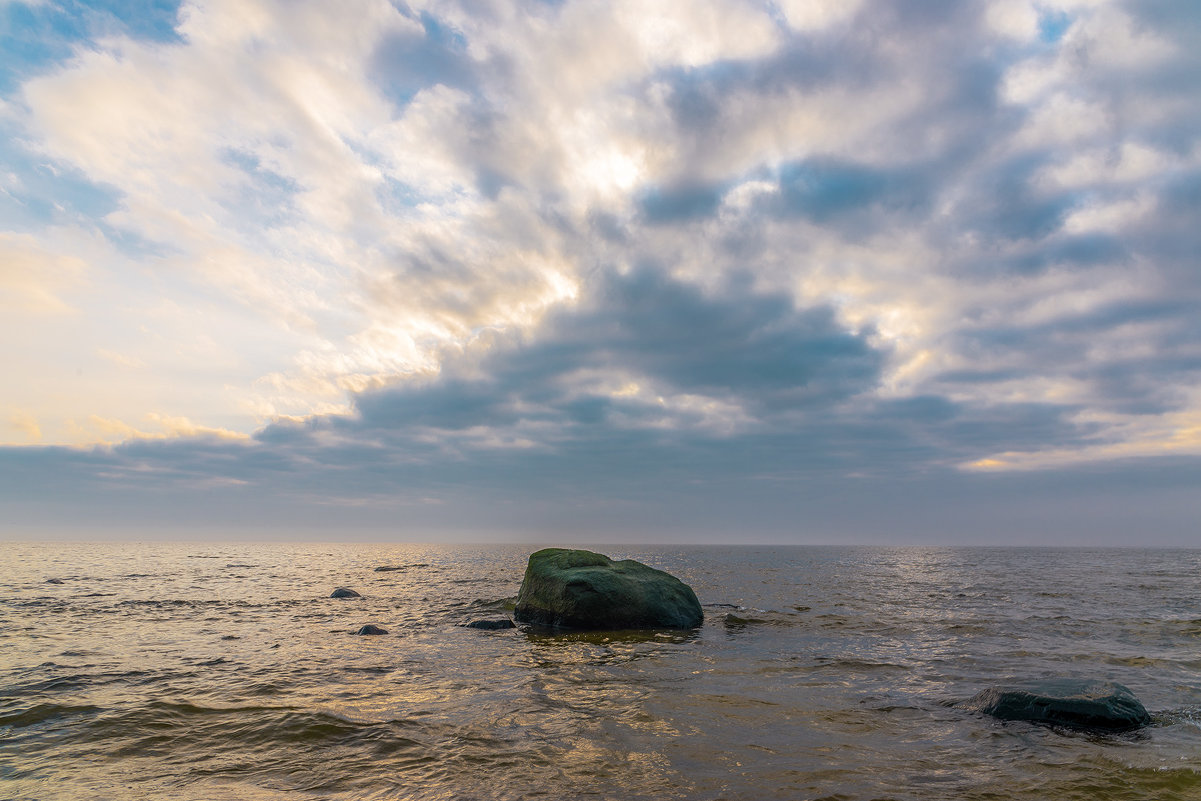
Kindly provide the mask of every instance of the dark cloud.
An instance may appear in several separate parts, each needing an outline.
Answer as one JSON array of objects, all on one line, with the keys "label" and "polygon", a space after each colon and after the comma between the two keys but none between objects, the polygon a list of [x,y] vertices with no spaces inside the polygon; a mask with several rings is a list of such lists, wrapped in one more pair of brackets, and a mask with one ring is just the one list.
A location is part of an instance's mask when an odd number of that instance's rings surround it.
[{"label": "dark cloud", "polygon": [[682,185],[673,187],[655,187],[644,193],[640,201],[641,210],[644,220],[652,224],[676,223],[711,216],[715,213],[720,203],[724,188],[717,185]]},{"label": "dark cloud", "polygon": [[875,29],[885,31],[889,37],[900,35],[920,36],[937,30],[946,35],[956,35],[976,27],[982,7],[978,4],[965,4],[950,0],[875,0],[869,12],[861,16]]},{"label": "dark cloud", "polygon": [[1052,381],[1072,380],[1088,388],[1091,408],[1124,414],[1143,415],[1163,414],[1179,408],[1187,399],[1181,389],[1201,382],[1201,358],[1195,346],[1201,339],[1195,299],[1131,298],[1072,314],[1065,314],[1038,325],[992,325],[958,332],[956,348],[985,364],[1022,364],[1014,368],[947,371],[933,378],[934,384],[954,393],[956,384],[981,385],[1019,381],[1040,377]]},{"label": "dark cloud", "polygon": [[373,56],[374,79],[389,98],[399,105],[405,105],[422,89],[440,84],[472,93],[479,88],[478,67],[467,52],[467,42],[463,34],[445,21],[426,11],[416,14],[411,11],[406,15],[420,23],[423,33],[410,32],[396,33],[383,39]]},{"label": "dark cloud", "polygon": [[779,170],[779,192],[761,204],[764,212],[784,217],[802,217],[825,225],[853,223],[873,229],[880,225],[878,220],[865,218],[866,214],[873,211],[887,214],[894,225],[903,219],[926,216],[931,199],[930,170],[907,166],[894,169],[884,169],[833,159],[824,158],[788,163]]},{"label": "dark cloud", "polygon": [[817,161],[788,164],[781,170],[780,185],[780,208],[785,213],[804,215],[816,221],[823,221],[848,210],[872,204],[885,194],[889,181],[886,173],[852,164]]},{"label": "dark cloud", "polygon": [[[371,483],[394,481],[402,491],[422,492],[438,486],[456,496],[468,487],[529,497],[531,492],[583,499],[623,499],[663,491],[666,499],[712,492],[741,504],[745,492],[789,494],[804,482],[854,474],[880,477],[932,472],[1003,449],[1029,449],[1077,443],[1092,433],[1068,420],[1077,407],[997,402],[983,407],[956,403],[941,395],[882,401],[871,397],[888,355],[868,344],[872,332],[848,333],[827,308],[797,309],[787,296],[756,291],[743,281],[707,291],[647,267],[626,274],[606,273],[595,278],[575,309],[554,313],[529,337],[498,339],[482,357],[448,362],[438,377],[365,393],[356,400],[356,415],[273,425],[257,435],[259,441],[323,464],[356,465],[352,473],[379,468]],[[723,403],[715,421],[689,408],[655,403],[655,396],[708,398]],[[651,397],[616,392],[626,380],[651,388]],[[722,426],[721,414],[736,415]]]},{"label": "dark cloud", "polygon": [[1127,260],[1130,256],[1129,248],[1122,238],[1104,232],[1092,232],[1084,234],[1059,236],[1033,252],[1002,262],[1007,269],[1023,273],[1034,273],[1061,266],[1074,267],[1084,267],[1115,264]]},{"label": "dark cloud", "polygon": [[1033,178],[1053,160],[1048,153],[1028,153],[999,162],[980,172],[971,186],[973,194],[957,212],[957,219],[991,242],[1006,242],[1043,239],[1059,230],[1066,216],[1078,202],[1076,195],[1066,191],[1047,194],[1035,188]]},{"label": "dark cloud", "polygon": [[580,395],[581,390],[572,376],[583,371],[651,384],[659,394],[696,394],[734,403],[757,414],[765,410],[801,409],[838,402],[874,386],[885,357],[867,344],[868,332],[852,334],[841,329],[828,308],[797,310],[787,296],[758,293],[743,284],[731,283],[713,294],[666,276],[663,272],[645,268],[623,275],[599,275],[579,309],[552,314],[528,343],[490,355],[471,378],[444,376],[435,381],[364,394],[357,399],[357,409],[367,424],[425,425],[453,429],[563,420],[581,424],[611,422],[615,414],[634,418],[663,415],[657,407],[645,409],[643,400],[626,404],[609,395]]},{"label": "dark cloud", "polygon": [[[161,454],[166,464],[140,463],[149,481],[115,481],[93,477],[125,463],[121,449],[87,452],[64,449],[0,450],[0,478],[7,487],[0,536],[108,536],[123,539],[188,534],[210,538],[458,539],[477,542],[500,536],[523,541],[600,543],[620,541],[817,542],[1069,545],[1193,545],[1195,538],[1195,492],[1201,480],[1201,461],[1195,458],[1161,458],[1031,473],[967,474],[916,460],[909,471],[850,475],[823,448],[832,441],[850,442],[845,430],[825,439],[815,430],[815,439],[760,437],[719,450],[697,446],[667,451],[628,441],[597,441],[589,452],[563,456],[541,452],[517,458],[499,451],[462,464],[397,466],[370,459],[368,449],[344,453],[345,462],[307,463],[296,457],[288,471],[271,473],[244,466],[236,470],[247,482],[170,483],[152,475],[150,468],[165,466],[196,443],[177,439]],[[918,451],[911,445],[894,454],[895,427],[879,432],[863,426],[864,448],[890,459],[912,458]]]}]

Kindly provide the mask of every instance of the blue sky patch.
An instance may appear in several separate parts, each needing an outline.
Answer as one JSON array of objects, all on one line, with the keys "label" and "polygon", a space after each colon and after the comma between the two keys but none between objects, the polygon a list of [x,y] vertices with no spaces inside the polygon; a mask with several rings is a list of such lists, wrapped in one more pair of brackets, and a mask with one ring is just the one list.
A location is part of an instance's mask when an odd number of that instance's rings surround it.
[{"label": "blue sky patch", "polygon": [[29,5],[21,2],[0,3],[0,51],[4,56],[0,61],[0,95],[8,96],[27,78],[49,71],[57,64],[66,61],[78,48],[87,46],[99,39],[121,35],[136,39],[163,42],[182,42],[176,31],[179,3],[172,0],[111,0],[107,2],[82,2],[67,0],[61,2]]},{"label": "blue sky patch", "polygon": [[1072,18],[1067,12],[1044,10],[1040,13],[1038,23],[1039,37],[1044,43],[1053,44],[1061,40],[1072,24]]}]

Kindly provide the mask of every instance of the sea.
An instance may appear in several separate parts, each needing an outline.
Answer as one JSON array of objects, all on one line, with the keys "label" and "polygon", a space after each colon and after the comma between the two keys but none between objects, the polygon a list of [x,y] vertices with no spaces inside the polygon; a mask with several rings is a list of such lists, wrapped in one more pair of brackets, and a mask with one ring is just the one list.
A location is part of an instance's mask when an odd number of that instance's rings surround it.
[{"label": "sea", "polygon": [[[510,617],[531,546],[0,542],[0,800],[165,799],[185,801],[339,799],[696,799],[1198,801],[1201,797],[1201,550],[870,547],[589,546],[615,558],[633,558],[677,575],[693,587],[705,608],[705,624],[692,631],[567,632],[524,627],[490,632],[462,626],[473,620]],[[1135,732],[1102,735],[992,719],[960,706],[978,691],[1012,678],[1092,677],[1127,685],[1151,712],[1152,724]],[[386,636],[355,635],[368,622],[384,628]],[[337,587],[355,589],[361,598],[330,598]]]}]

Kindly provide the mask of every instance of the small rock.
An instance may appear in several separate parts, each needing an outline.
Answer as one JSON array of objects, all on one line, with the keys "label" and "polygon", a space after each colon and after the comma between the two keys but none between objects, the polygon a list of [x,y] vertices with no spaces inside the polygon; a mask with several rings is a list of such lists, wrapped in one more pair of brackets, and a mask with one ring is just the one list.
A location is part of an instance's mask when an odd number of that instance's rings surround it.
[{"label": "small rock", "polygon": [[465,627],[486,630],[498,630],[515,628],[513,621],[507,618],[501,619],[484,619],[472,621],[462,625]]},{"label": "small rock", "polygon": [[331,592],[330,598],[358,598],[362,596],[359,593],[351,589],[340,587]]},{"label": "small rock", "polygon": [[388,633],[388,631],[373,624],[367,624],[358,629],[355,635],[383,635]]},{"label": "small rock", "polygon": [[51,578],[47,579],[45,583],[52,584],[64,584],[64,580],[57,578]]},{"label": "small rock", "polygon": [[1140,727],[1150,722],[1150,715],[1128,688],[1118,683],[1083,679],[1056,678],[1022,682],[990,688],[979,693],[963,705],[967,708],[1005,720],[1015,720],[1087,730],[1119,731]]}]

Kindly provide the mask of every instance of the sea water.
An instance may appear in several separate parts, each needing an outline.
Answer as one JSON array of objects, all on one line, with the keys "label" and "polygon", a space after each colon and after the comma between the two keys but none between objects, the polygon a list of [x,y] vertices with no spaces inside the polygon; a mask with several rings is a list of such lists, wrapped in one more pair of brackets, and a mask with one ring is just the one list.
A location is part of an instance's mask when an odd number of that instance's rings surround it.
[{"label": "sea water", "polygon": [[[694,631],[570,633],[523,628],[483,632],[460,624],[510,615],[530,547],[314,544],[0,544],[0,799],[247,799],[1060,799],[1201,800],[1201,550],[618,546],[595,549],[669,570],[694,587],[706,610],[705,625]],[[1152,713],[1151,726],[1124,734],[1082,733],[987,718],[956,705],[989,685],[1013,678],[1091,677],[1127,684]],[[368,622],[389,630],[384,636],[354,636]],[[330,599],[339,585],[358,590],[360,599]]]}]

